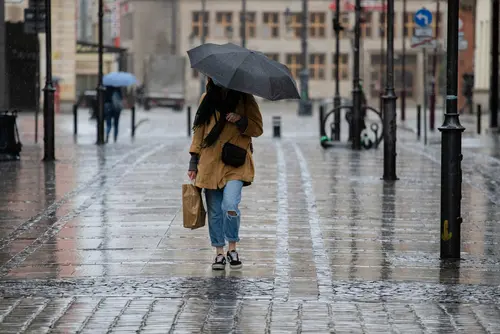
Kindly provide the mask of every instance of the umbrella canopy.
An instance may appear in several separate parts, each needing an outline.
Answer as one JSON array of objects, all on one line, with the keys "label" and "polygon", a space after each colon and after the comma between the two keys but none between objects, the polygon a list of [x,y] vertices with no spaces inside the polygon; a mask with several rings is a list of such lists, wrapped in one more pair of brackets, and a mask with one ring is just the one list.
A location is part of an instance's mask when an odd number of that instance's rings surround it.
[{"label": "umbrella canopy", "polygon": [[130,86],[136,83],[137,82],[136,78],[133,74],[126,72],[112,72],[103,76],[103,85],[107,86],[120,87],[125,87]]},{"label": "umbrella canopy", "polygon": [[269,58],[261,52],[251,50],[229,43],[222,45],[208,43],[197,47],[188,51],[188,55],[191,63],[191,67],[214,79],[224,87],[262,97],[272,101],[284,99],[300,99],[295,80],[288,68],[284,65]]}]

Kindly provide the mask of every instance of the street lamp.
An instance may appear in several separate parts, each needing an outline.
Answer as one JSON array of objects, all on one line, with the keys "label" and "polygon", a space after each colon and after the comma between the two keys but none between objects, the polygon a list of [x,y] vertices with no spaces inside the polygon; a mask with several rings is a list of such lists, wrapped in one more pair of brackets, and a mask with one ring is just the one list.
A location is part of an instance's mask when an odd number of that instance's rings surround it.
[{"label": "street lamp", "polygon": [[360,44],[361,26],[360,28],[361,20],[361,0],[355,0],[355,19],[353,51],[353,88],[352,92],[353,100],[353,115],[351,119],[352,147],[355,150],[361,150],[362,148],[361,141],[362,123],[362,115],[361,108],[362,108],[360,80]]},{"label": "street lamp", "polygon": [[340,74],[339,67],[340,63],[339,59],[340,55],[340,32],[345,29],[340,25],[340,0],[336,0],[335,5],[335,15],[333,25],[335,33],[336,38],[335,47],[335,86],[334,107],[335,111],[334,118],[334,125],[335,129],[334,138],[335,141],[340,141],[341,112],[340,107],[341,103],[340,90]]},{"label": "street lamp", "polygon": [[405,118],[406,98],[406,46],[405,21],[407,18],[407,0],[403,0],[403,5],[402,36],[402,79],[401,102],[401,121],[405,121],[406,117]]},{"label": "street lamp", "polygon": [[434,132],[435,126],[435,114],[436,96],[437,66],[438,51],[439,43],[436,41],[439,41],[440,9],[440,0],[437,0],[436,20],[436,24],[435,35],[436,44],[433,55],[432,72],[431,90],[430,99],[430,130]]},{"label": "street lamp", "polygon": [[387,35],[386,30],[384,26],[387,19],[387,11],[385,10],[386,6],[386,0],[383,0],[382,5],[382,13],[379,15],[385,15],[384,20],[382,23],[382,27],[380,30],[380,53],[379,76],[379,109],[382,114],[383,112],[383,98],[384,92],[383,94],[384,76],[384,49],[384,42]]},{"label": "street lamp", "polygon": [[[201,0],[202,10],[201,14],[202,18],[201,41],[200,39],[201,45],[202,45],[206,43],[206,32],[207,28],[206,15],[206,0]],[[205,77],[201,72],[200,74],[200,96],[202,96],[205,91],[206,87],[206,81]]]},{"label": "street lamp", "polygon": [[247,17],[246,4],[246,0],[242,0],[242,10],[240,22],[241,22],[241,45],[242,47],[246,47],[246,40],[247,36],[246,35],[247,31],[246,26]]},{"label": "street lamp", "polygon": [[396,104],[397,96],[395,95],[394,84],[394,0],[388,0],[387,4],[386,37],[386,78],[385,95],[383,96],[384,102],[383,118],[384,130],[384,151],[383,174],[383,179],[387,181],[394,181],[398,179],[396,175]]},{"label": "street lamp", "polygon": [[448,33],[446,67],[446,110],[443,124],[439,129],[441,133],[441,229],[441,243],[440,247],[441,251],[441,259],[460,259],[460,229],[462,221],[460,204],[462,197],[462,170],[461,166],[462,158],[462,133],[465,129],[460,123],[458,112],[458,25],[459,8],[454,0],[448,0]]},{"label": "street lamp", "polygon": [[499,45],[500,5],[500,0],[492,0],[491,25],[491,68],[489,101],[490,117],[490,128],[498,128],[498,118],[499,96]]},{"label": "street lamp", "polygon": [[105,144],[104,135],[104,93],[105,89],[103,85],[103,18],[104,14],[103,7],[103,0],[99,0],[98,5],[98,84],[96,89],[97,91],[98,113],[97,114],[97,140],[96,144],[101,145]]},{"label": "street lamp", "polygon": [[298,114],[301,115],[312,115],[312,104],[309,98],[309,81],[308,58],[307,60],[308,54],[308,0],[302,0],[302,10],[301,45],[302,49],[301,62],[302,67],[299,75],[300,79],[301,95]]},{"label": "street lamp", "polygon": [[454,0],[448,0],[447,37],[447,88],[445,120],[439,130],[442,134],[441,149],[441,216],[440,223],[441,227],[440,234],[440,259],[452,259],[459,260],[461,255],[460,251],[461,227],[462,220],[461,215],[461,187],[462,177],[461,164],[462,158],[461,149],[462,133],[465,129],[460,123],[458,111],[458,60],[459,26],[459,7]]},{"label": "street lamp", "polygon": [[46,13],[45,17],[46,35],[46,80],[44,90],[44,154],[43,161],[55,161],[55,132],[54,97],[55,89],[53,85],[52,74],[52,46],[51,39],[52,41],[51,26],[51,0],[45,0],[45,5]]}]

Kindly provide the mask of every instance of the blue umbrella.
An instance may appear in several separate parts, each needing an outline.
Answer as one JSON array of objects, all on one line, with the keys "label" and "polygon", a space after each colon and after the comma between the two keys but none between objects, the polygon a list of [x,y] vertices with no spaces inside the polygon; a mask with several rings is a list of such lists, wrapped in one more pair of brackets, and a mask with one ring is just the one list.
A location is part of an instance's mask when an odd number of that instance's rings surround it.
[{"label": "blue umbrella", "polygon": [[112,72],[108,74],[106,74],[103,78],[103,85],[107,86],[120,87],[126,87],[132,85],[136,83],[136,78],[133,74],[126,72]]}]

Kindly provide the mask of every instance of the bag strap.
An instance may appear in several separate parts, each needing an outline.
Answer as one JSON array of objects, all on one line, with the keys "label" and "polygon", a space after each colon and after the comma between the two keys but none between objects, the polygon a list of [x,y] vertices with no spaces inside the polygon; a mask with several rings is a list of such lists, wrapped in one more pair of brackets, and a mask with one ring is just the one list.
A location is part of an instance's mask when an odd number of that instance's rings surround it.
[{"label": "bag strap", "polygon": [[[217,114],[217,110],[214,110],[214,113],[215,123],[219,122],[218,121]],[[246,148],[246,151],[248,151],[252,144],[252,140],[250,137],[249,143]],[[231,137],[227,142],[229,142],[238,136],[233,136],[235,137]],[[220,139],[217,140],[221,141]]]}]

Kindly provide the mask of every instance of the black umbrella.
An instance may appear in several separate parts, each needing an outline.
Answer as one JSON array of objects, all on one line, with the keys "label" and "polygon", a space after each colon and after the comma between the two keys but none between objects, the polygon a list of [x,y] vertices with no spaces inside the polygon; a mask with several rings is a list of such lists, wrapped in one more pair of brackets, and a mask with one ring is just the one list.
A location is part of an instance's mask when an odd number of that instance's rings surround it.
[{"label": "black umbrella", "polygon": [[251,50],[229,43],[222,45],[207,43],[192,49],[187,52],[191,63],[191,67],[212,78],[223,86],[227,88],[247,93],[265,98],[272,101],[284,99],[300,99],[295,80],[288,68],[284,65],[269,58],[261,52]]}]

